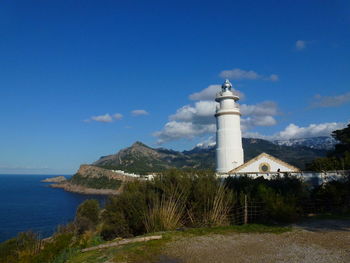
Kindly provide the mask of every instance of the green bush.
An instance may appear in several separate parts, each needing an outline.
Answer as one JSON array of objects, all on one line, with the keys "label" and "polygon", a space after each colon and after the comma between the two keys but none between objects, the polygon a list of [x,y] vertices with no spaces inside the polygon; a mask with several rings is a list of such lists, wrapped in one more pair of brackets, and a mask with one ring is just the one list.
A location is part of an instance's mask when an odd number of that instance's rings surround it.
[{"label": "green bush", "polygon": [[39,251],[40,247],[39,239],[37,234],[33,232],[30,231],[26,232],[18,233],[17,237],[13,238],[2,243],[0,243],[0,262],[8,263],[17,262],[31,262],[30,259]]},{"label": "green bush", "polygon": [[104,213],[103,218],[104,216],[104,222],[101,231],[101,237],[105,240],[110,240],[115,238],[116,237],[129,237],[131,232],[132,232],[129,227],[129,225],[122,211],[116,211],[106,210]]},{"label": "green bush", "polygon": [[266,211],[267,219],[269,221],[273,221],[287,223],[294,222],[298,218],[297,207],[293,198],[293,196],[283,196],[271,188],[264,185],[260,185],[258,189],[258,195],[264,203]]},{"label": "green bush", "polygon": [[170,230],[182,226],[223,225],[229,223],[229,215],[233,202],[233,193],[221,185],[221,180],[217,178],[211,173],[206,171],[197,173],[193,170],[189,172],[171,169],[158,176],[152,181],[145,181],[131,182],[127,184],[120,195],[108,199],[102,218],[103,224],[101,236],[106,239],[110,239],[120,236],[122,237],[143,234],[148,231]]},{"label": "green bush", "polygon": [[[127,184],[121,194],[117,196],[110,196],[106,203],[105,210],[102,215],[103,227],[104,232],[103,237],[109,236],[108,239],[119,236],[124,237],[142,234],[145,233],[144,217],[147,210],[147,195],[151,193],[147,192],[148,182],[135,181]],[[117,229],[114,232],[111,230],[113,227]],[[115,236],[112,235],[115,232]]]},{"label": "green bush", "polygon": [[99,221],[99,217],[100,209],[99,204],[97,200],[85,200],[78,208],[76,214],[74,223],[79,234],[81,234],[88,230],[93,229],[95,228]]},{"label": "green bush", "polygon": [[343,180],[331,181],[320,186],[314,189],[312,194],[312,198],[319,207],[321,212],[342,213],[350,213],[350,175],[344,176]]},{"label": "green bush", "polygon": [[71,248],[74,240],[74,233],[59,233],[55,235],[51,238],[50,242],[46,242],[41,250],[37,255],[33,256],[29,262],[38,263],[47,262],[51,262],[55,260],[55,258],[68,249]]}]

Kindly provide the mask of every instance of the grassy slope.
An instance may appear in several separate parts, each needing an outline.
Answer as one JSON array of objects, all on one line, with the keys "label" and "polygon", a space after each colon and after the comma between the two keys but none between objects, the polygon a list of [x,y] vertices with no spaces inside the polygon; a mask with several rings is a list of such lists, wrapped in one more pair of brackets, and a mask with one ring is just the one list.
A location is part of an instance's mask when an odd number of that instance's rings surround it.
[{"label": "grassy slope", "polygon": [[254,224],[247,224],[249,225],[206,228],[193,228],[182,231],[173,231],[158,233],[162,235],[164,239],[151,241],[140,243],[135,243],[129,244],[119,247],[110,248],[101,250],[92,251],[84,253],[75,253],[68,262],[73,263],[102,263],[107,261],[110,262],[155,262],[162,251],[162,249],[166,244],[179,238],[217,234],[221,234],[223,235],[233,233],[274,233],[278,234],[283,232],[292,231],[290,227],[269,226]]}]

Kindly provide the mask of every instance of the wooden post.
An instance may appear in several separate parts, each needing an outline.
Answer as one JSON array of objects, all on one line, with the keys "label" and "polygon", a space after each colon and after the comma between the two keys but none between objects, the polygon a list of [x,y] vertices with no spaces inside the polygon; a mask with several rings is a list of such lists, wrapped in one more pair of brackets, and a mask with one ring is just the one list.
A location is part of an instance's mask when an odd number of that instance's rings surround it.
[{"label": "wooden post", "polygon": [[244,210],[244,224],[247,224],[248,222],[248,208],[247,199],[247,195],[245,195],[245,199]]}]

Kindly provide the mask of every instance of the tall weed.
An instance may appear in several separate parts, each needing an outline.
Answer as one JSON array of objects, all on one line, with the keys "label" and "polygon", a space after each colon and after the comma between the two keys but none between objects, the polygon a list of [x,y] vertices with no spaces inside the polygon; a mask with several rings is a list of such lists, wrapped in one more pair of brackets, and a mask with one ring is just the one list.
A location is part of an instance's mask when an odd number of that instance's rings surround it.
[{"label": "tall weed", "polygon": [[183,199],[183,195],[180,191],[174,190],[169,194],[163,194],[160,200],[157,198],[153,199],[153,201],[150,206],[145,216],[144,222],[147,232],[151,232],[167,230],[173,230],[179,227],[183,224],[183,220],[185,208],[185,203]]}]

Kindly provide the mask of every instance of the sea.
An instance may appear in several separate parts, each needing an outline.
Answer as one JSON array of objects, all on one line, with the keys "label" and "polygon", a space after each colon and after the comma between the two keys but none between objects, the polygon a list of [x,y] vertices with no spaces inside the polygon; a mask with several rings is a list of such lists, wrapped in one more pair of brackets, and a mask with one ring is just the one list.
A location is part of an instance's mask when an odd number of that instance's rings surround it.
[{"label": "sea", "polygon": [[[62,225],[72,221],[74,218],[77,207],[84,201],[88,199],[97,199],[103,207],[107,197],[100,195],[87,195],[67,192],[62,189],[48,187],[50,183],[44,183],[40,180],[57,176],[58,175],[10,175],[0,174],[0,242],[1,242],[16,236],[18,233],[30,230],[39,234],[41,238],[49,237],[54,233],[58,225]],[[64,175],[67,178],[71,177]]]}]

